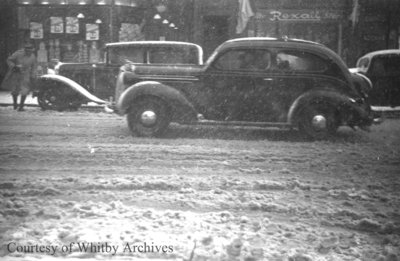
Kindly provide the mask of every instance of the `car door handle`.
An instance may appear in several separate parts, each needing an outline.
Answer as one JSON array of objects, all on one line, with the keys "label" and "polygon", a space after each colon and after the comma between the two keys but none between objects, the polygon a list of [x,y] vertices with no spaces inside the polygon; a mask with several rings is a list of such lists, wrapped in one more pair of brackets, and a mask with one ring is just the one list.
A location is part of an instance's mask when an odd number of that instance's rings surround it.
[{"label": "car door handle", "polygon": [[262,80],[267,81],[273,81],[273,78],[265,78]]}]

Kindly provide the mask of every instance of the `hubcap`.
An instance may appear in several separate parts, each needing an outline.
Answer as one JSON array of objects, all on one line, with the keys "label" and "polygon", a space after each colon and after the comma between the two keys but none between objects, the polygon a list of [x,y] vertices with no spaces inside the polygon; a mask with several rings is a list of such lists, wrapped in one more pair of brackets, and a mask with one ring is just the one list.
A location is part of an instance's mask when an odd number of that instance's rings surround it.
[{"label": "hubcap", "polygon": [[312,120],[312,126],[317,129],[322,130],[327,128],[327,122],[326,118],[322,115],[315,115]]},{"label": "hubcap", "polygon": [[144,111],[141,115],[141,121],[143,125],[148,126],[154,125],[156,123],[157,117],[156,113],[152,111]]}]

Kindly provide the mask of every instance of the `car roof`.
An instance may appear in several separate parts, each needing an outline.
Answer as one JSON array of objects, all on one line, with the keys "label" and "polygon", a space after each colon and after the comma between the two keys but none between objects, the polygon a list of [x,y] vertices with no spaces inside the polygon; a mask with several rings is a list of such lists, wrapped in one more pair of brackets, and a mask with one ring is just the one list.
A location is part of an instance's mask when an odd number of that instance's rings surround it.
[{"label": "car roof", "polygon": [[388,49],[386,50],[379,50],[371,52],[366,54],[360,58],[358,59],[367,58],[372,58],[374,56],[386,55],[390,55],[394,54],[396,55],[400,55],[400,49]]},{"label": "car roof", "polygon": [[239,47],[243,46],[244,47],[253,46],[255,47],[260,46],[265,46],[265,44],[273,44],[282,45],[280,44],[290,45],[294,44],[295,45],[318,46],[323,46],[323,45],[316,42],[309,41],[307,40],[288,38],[284,37],[282,38],[260,37],[247,37],[243,38],[238,38],[227,41],[224,45],[226,46],[233,47]]},{"label": "car roof", "polygon": [[255,48],[260,47],[279,48],[283,47],[309,51],[311,52],[318,53],[323,56],[333,59],[336,63],[340,64],[344,67],[347,67],[338,55],[332,50],[322,44],[315,42],[305,40],[297,39],[293,39],[285,37],[280,39],[276,38],[262,37],[248,37],[244,38],[238,38],[230,40],[222,44],[216,49],[220,52],[226,49],[237,48]]},{"label": "car roof", "polygon": [[128,42],[120,42],[110,43],[106,44],[106,47],[115,47],[132,46],[136,45],[141,46],[139,45],[148,46],[152,46],[150,45],[157,46],[176,45],[184,45],[196,47],[201,47],[198,45],[193,43],[176,41],[130,41]]},{"label": "car roof", "polygon": [[306,40],[298,39],[293,39],[285,37],[280,39],[276,38],[262,37],[247,37],[245,38],[238,38],[230,40],[224,43],[217,48],[220,50],[230,48],[246,48],[250,47],[255,48],[260,47],[279,48],[283,47],[303,50],[320,53],[321,54],[335,60],[338,63],[340,59],[336,53],[332,50],[322,44]]}]

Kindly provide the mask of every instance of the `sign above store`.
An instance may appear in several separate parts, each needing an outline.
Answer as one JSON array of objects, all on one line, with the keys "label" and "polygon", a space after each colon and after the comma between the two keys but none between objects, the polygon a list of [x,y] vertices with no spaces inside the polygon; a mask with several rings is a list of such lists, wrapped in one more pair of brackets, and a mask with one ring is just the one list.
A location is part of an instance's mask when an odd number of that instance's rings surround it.
[{"label": "sign above store", "polygon": [[270,21],[293,21],[297,22],[304,21],[313,21],[334,20],[340,20],[343,16],[342,12],[338,11],[324,10],[300,10],[302,11],[296,10],[262,10],[256,13],[256,19],[266,19]]}]

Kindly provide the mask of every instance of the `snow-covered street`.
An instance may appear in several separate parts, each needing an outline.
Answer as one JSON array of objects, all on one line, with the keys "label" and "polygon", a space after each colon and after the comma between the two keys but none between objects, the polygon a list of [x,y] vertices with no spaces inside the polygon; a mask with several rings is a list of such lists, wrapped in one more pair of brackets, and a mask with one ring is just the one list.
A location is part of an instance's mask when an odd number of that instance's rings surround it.
[{"label": "snow-covered street", "polygon": [[2,260],[72,259],[79,258],[91,259],[134,260],[157,259],[204,261],[213,260],[294,260],[369,260],[392,261],[400,259],[400,119],[388,119],[369,133],[344,128],[339,130],[338,136],[329,141],[313,142],[304,140],[297,132],[272,129],[171,126],[164,139],[135,138],[130,135],[125,119],[113,114],[85,111],[69,112],[41,111],[37,108],[27,108],[27,112],[17,112],[8,107],[0,109],[0,225],[1,245],[0,256]]}]

